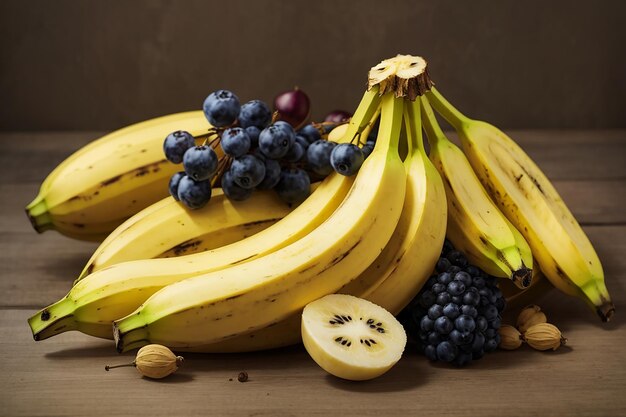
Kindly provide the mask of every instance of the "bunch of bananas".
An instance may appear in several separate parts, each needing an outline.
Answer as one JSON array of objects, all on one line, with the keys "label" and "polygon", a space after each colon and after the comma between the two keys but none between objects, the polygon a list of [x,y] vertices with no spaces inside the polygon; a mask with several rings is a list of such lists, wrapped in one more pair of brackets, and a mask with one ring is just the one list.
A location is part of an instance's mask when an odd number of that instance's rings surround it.
[{"label": "bunch of bananas", "polygon": [[[169,197],[144,209],[115,229],[98,249],[66,296],[28,319],[36,341],[70,330],[115,340],[119,352],[154,342],[177,350],[203,352],[242,352],[299,343],[301,310],[309,303],[330,293],[343,293],[365,298],[396,314],[415,296],[432,272],[446,236],[480,268],[509,282],[511,298],[544,281],[536,263],[554,286],[586,300],[606,322],[614,309],[604,283],[601,266],[591,244],[546,177],[513,141],[492,125],[468,119],[450,105],[432,85],[423,57],[399,56],[382,62],[370,70],[368,88],[350,121],[334,140],[345,143],[367,134],[377,120],[381,121],[374,150],[353,178],[333,173],[317,185],[310,197],[294,209],[269,194],[257,193],[249,200],[233,203],[217,191],[203,210],[187,211]],[[117,214],[115,202],[135,197],[134,185],[149,194],[147,184],[157,184],[167,193],[166,176],[150,170],[144,175],[120,175],[117,197],[83,199],[83,210],[77,199],[63,212],[58,193],[41,194],[28,211],[36,224],[66,232],[64,215],[74,214],[94,221],[104,205],[110,205],[107,220],[121,221],[134,213],[125,203]],[[55,190],[51,184],[62,184],[81,158],[81,150],[51,174],[41,190]],[[463,151],[446,139],[435,118],[430,104],[460,132]],[[184,120],[196,120],[200,132],[209,126],[194,113]],[[423,145],[422,128],[426,131],[432,150],[428,157]],[[111,149],[124,148],[119,134],[113,134]],[[150,131],[165,129],[158,121],[149,121]],[[151,147],[149,152],[161,152],[160,143]],[[130,178],[148,178],[131,184]],[[129,133],[142,131],[134,126]]]}]

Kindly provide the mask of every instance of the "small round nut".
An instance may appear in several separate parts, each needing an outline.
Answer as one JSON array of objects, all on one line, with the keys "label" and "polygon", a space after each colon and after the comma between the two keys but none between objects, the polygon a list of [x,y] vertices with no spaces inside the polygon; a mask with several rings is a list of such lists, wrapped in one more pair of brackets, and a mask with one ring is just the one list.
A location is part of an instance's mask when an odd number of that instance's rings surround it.
[{"label": "small round nut", "polygon": [[550,349],[555,350],[566,343],[567,339],[563,337],[561,332],[555,325],[548,323],[539,323],[530,327],[523,335],[524,340],[528,343],[528,345],[537,350],[548,350]]},{"label": "small round nut", "polygon": [[514,326],[508,325],[501,325],[499,330],[501,341],[499,347],[506,350],[514,350],[520,347],[522,344],[523,339],[521,334]]},{"label": "small round nut", "polygon": [[523,334],[529,328],[535,324],[547,322],[547,318],[545,314],[541,311],[540,307],[534,305],[530,305],[523,309],[520,313],[517,319],[517,327],[519,331]]}]

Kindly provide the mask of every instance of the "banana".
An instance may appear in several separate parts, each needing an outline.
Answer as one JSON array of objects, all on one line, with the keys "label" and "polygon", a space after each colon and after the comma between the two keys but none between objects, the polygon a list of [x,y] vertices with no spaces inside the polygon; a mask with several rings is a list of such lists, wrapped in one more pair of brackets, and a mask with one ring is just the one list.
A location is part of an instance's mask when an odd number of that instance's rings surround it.
[{"label": "banana", "polygon": [[[226,246],[200,253],[180,257],[139,260],[115,264],[86,276],[77,282],[65,297],[40,311],[28,320],[35,340],[41,340],[69,330],[78,330],[84,333],[103,338],[112,338],[111,324],[114,320],[129,314],[155,292],[166,286],[190,277],[226,268],[261,257],[289,245],[308,234],[326,220],[344,200],[355,179],[332,174],[326,178],[308,198],[284,218],[268,228],[245,239]],[[342,140],[347,142],[368,127],[370,121],[380,105],[380,98],[374,93],[368,93],[363,98],[352,119],[350,129]],[[148,209],[147,217],[152,215],[153,207]],[[167,203],[161,202],[156,205],[162,205]]]},{"label": "banana", "polygon": [[[405,105],[404,121],[408,138],[408,156],[404,161],[407,177],[407,186],[404,204],[398,224],[389,242],[371,265],[357,278],[337,291],[366,299],[384,308],[393,314],[398,314],[419,291],[432,272],[440,254],[446,231],[447,212],[444,186],[440,176],[424,150],[421,126],[419,100]],[[302,316],[300,311],[288,318],[265,328],[216,343],[179,349],[183,351],[202,352],[239,352],[263,350],[291,345],[301,342],[300,325]]]},{"label": "banana", "polygon": [[434,87],[427,96],[437,110],[458,132],[464,151],[481,182],[502,211],[526,238],[545,275],[556,288],[569,295],[580,297],[598,314],[602,321],[609,321],[615,309],[606,286],[601,263],[590,241],[553,186],[543,172],[517,144],[503,132],[491,124],[468,118],[450,104]]},{"label": "banana", "polygon": [[114,264],[136,260],[187,255],[217,248],[240,240],[268,227],[287,215],[293,208],[282,200],[272,191],[257,191],[246,201],[232,201],[225,196],[219,187],[213,190],[211,199],[206,206],[197,210],[189,210],[170,196],[146,208],[130,218],[112,232],[100,245],[93,254],[75,283],[94,272]]},{"label": "banana", "polygon": [[[361,167],[347,196],[331,216],[314,230],[296,242],[277,251],[242,264],[172,284],[155,293],[138,309],[127,317],[114,321],[114,334],[118,351],[123,352],[152,342],[177,347],[200,345],[227,339],[243,332],[257,329],[279,321],[300,310],[308,303],[324,295],[332,293],[359,275],[372,262],[389,240],[398,222],[405,193],[406,176],[398,151],[404,99],[395,99],[392,94],[385,94],[382,99],[382,111],[379,135],[373,152]],[[373,88],[365,96],[378,95],[378,90]]]},{"label": "banana", "polygon": [[431,147],[430,157],[443,178],[447,198],[448,212],[448,237],[457,250],[465,254],[470,262],[491,275],[510,279],[520,288],[527,287],[531,283],[533,260],[530,247],[517,229],[507,219],[493,202],[474,173],[470,164],[461,150],[446,138],[433,113],[428,101],[422,99],[422,112],[426,134]]},{"label": "banana", "polygon": [[201,111],[194,111],[165,116],[138,123],[116,131],[94,141],[80,149],[56,167],[43,182],[38,195],[26,208],[27,215],[36,231],[55,230],[70,237],[85,240],[98,241],[129,217],[149,205],[167,196],[169,177],[180,168],[165,159],[162,148],[163,141],[166,135],[175,130],[186,130],[195,136],[206,136],[211,127]]}]

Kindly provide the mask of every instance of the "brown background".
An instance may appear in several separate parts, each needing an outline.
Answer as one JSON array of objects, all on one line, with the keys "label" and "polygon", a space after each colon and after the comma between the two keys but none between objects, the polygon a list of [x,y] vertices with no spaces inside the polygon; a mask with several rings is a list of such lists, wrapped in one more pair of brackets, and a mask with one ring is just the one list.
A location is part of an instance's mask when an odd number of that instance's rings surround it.
[{"label": "brown background", "polygon": [[575,128],[626,127],[626,69],[624,20],[626,13],[625,1],[432,1],[332,0],[192,1],[145,0],[141,1],[0,1],[0,94],[0,130],[112,129],[153,116],[200,107],[205,95],[218,88],[232,89],[244,100],[259,98],[270,101],[277,92],[298,85],[311,96],[316,120],[334,107],[353,109],[364,87],[367,69],[382,59],[400,53],[420,54],[429,60],[431,73],[443,92],[469,115],[487,119],[505,128]]}]

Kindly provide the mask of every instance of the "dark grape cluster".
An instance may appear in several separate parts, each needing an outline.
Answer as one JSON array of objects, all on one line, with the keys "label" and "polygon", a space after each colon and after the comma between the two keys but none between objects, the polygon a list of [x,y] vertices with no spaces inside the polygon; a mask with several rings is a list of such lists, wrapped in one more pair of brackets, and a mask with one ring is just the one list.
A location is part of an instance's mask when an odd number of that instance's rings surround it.
[{"label": "dark grape cluster", "polygon": [[[297,131],[285,120],[276,120],[278,113],[272,113],[268,105],[260,100],[252,100],[242,105],[235,94],[227,90],[219,90],[210,94],[204,101],[203,112],[212,126],[202,144],[196,145],[197,138],[184,131],[176,131],[166,137],[163,147],[166,158],[174,164],[183,164],[183,170],[173,175],[169,184],[170,195],[191,209],[201,208],[210,200],[212,187],[220,186],[229,199],[239,201],[249,198],[256,189],[273,189],[287,203],[296,204],[304,200],[310,193],[311,179],[319,180],[334,171],[347,176],[356,174],[364,160],[373,148],[374,142],[369,140],[362,148],[352,144],[338,144],[324,138],[337,123],[307,124]],[[219,159],[215,150],[220,145],[224,155]]]},{"label": "dark grape cluster", "polygon": [[505,299],[496,284],[496,279],[474,266],[469,264],[465,256],[454,248],[450,242],[446,241],[434,272],[419,293],[399,316],[408,334],[417,344],[421,352],[432,361],[449,362],[457,366],[464,366],[473,361],[496,349],[500,342],[499,330],[501,323],[501,314],[505,306]]}]

